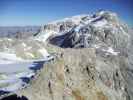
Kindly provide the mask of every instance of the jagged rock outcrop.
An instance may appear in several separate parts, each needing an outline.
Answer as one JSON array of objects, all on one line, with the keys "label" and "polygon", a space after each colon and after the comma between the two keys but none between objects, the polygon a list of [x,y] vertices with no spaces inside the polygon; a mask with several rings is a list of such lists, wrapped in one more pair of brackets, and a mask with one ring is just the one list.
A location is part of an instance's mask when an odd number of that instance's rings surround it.
[{"label": "jagged rock outcrop", "polygon": [[[26,96],[29,100],[77,100],[130,100],[128,96],[129,96],[127,91],[126,90],[126,84],[122,75],[121,70],[121,69],[125,68],[125,66],[123,60],[119,59],[116,57],[111,57],[107,59],[101,58],[96,56],[95,51],[95,49],[69,49],[61,50],[63,49],[58,49],[54,51],[56,51],[61,54],[59,55],[55,61],[49,63],[45,65],[43,69],[39,72],[37,77],[32,81],[30,86],[26,89],[23,90],[18,93],[20,96],[22,95]],[[120,67],[121,63],[122,65],[120,69]]]},{"label": "jagged rock outcrop", "polygon": [[[129,41],[128,41],[129,39],[128,28],[118,20],[118,18],[114,13],[108,12],[98,12],[100,13],[96,13],[96,15],[91,17],[88,16],[81,20],[79,24],[75,27],[73,27],[70,31],[65,33],[61,35],[53,36],[53,37],[49,39],[50,43],[66,48],[71,47],[69,48],[87,47],[93,47],[95,45],[99,46],[100,45],[110,46],[117,49],[124,49],[127,45]],[[46,34],[48,34],[47,32]]]},{"label": "jagged rock outcrop", "polygon": [[52,35],[60,35],[69,31],[74,27],[80,23],[81,19],[82,18],[86,16],[87,15],[82,15],[78,16],[75,16],[71,18],[65,18],[65,19],[53,22],[52,22],[41,27],[41,29],[40,33],[37,34],[35,38],[36,39],[40,41],[46,41],[47,39],[48,38]]}]

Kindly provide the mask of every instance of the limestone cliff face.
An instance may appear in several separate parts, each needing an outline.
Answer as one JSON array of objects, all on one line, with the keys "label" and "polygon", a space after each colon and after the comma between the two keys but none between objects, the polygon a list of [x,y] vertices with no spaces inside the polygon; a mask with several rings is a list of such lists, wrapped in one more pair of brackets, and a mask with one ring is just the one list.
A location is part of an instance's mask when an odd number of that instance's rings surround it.
[{"label": "limestone cliff face", "polygon": [[[61,49],[54,50],[59,52],[59,54],[55,61],[52,61],[45,65],[43,69],[42,69],[31,83],[31,84],[28,88],[23,90],[19,92],[19,95],[23,95],[27,97],[30,100],[129,100],[127,91],[125,91],[126,87],[126,83],[125,83],[121,72],[119,66],[121,64],[119,58],[114,57],[107,59],[96,57],[95,49],[76,49],[78,50],[72,49],[68,49],[64,50],[62,49]],[[124,64],[123,67],[125,67]]]}]

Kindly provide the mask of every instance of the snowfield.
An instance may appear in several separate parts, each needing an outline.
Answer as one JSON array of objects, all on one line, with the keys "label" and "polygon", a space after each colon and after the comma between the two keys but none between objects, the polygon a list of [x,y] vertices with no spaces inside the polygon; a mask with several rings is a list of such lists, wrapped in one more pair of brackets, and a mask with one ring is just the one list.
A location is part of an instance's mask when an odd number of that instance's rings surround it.
[{"label": "snowfield", "polygon": [[12,54],[4,52],[0,52],[0,64],[4,64],[11,63],[18,61],[22,61],[24,60],[16,56],[16,54]]},{"label": "snowfield", "polygon": [[35,74],[35,72],[41,68],[45,62],[49,61],[50,60],[54,58],[48,54],[46,50],[42,49],[38,50],[43,54],[44,58],[45,59],[29,60],[25,60],[20,58],[15,55],[17,54],[11,54],[4,52],[0,52],[0,91],[12,92],[25,87],[29,81]]},{"label": "snowfield", "polygon": [[113,55],[117,56],[120,52],[113,51],[115,50],[111,47],[107,47],[109,48],[107,50],[103,49],[103,51],[108,52],[106,53],[108,56],[108,53]]}]

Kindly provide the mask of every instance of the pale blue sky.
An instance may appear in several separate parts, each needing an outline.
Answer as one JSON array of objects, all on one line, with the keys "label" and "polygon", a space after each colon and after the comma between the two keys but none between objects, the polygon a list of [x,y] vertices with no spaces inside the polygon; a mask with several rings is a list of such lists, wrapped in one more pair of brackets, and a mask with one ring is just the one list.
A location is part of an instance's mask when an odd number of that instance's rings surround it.
[{"label": "pale blue sky", "polygon": [[120,16],[122,20],[130,25],[133,25],[133,12],[132,14],[133,8],[133,0],[0,0],[0,26],[15,26],[34,25],[41,25],[49,22],[52,21],[67,17],[69,17],[74,15],[85,14],[95,12],[99,10],[99,9],[103,9],[112,11],[116,12]]}]

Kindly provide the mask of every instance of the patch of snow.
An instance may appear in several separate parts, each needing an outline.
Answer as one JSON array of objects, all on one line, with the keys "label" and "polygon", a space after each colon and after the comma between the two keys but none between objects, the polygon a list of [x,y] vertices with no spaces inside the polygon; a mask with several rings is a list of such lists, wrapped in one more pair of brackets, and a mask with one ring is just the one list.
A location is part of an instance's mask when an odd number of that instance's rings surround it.
[{"label": "patch of snow", "polygon": [[24,49],[29,50],[33,48],[29,46]]},{"label": "patch of snow", "polygon": [[[89,24],[93,24],[94,27],[101,27],[106,25],[107,23],[108,22],[104,19],[102,19],[101,18],[101,16],[97,16],[99,17],[88,19],[88,20],[83,22],[82,20],[82,24],[81,22],[75,29],[76,32],[79,32],[80,29],[85,26]],[[98,19],[100,19],[102,20],[100,20],[99,21]],[[93,22],[95,21],[96,21],[97,22]],[[97,21],[96,20],[98,20],[98,21]]]},{"label": "patch of snow", "polygon": [[119,53],[120,52],[113,51],[115,50],[111,47],[107,47],[109,48],[107,50],[103,49],[102,50],[113,55],[117,56]]},{"label": "patch of snow", "polygon": [[99,16],[95,18],[90,18],[92,19],[88,20],[88,23],[91,23],[97,20],[100,21],[98,19],[102,18],[101,17],[101,16]]},{"label": "patch of snow", "polygon": [[[39,70],[37,69],[42,67],[40,66],[46,61],[51,60],[49,59],[53,59],[53,57],[51,56],[47,56],[49,57],[45,57],[44,59],[32,60],[28,60],[27,62],[27,60],[19,62],[16,62],[12,64],[0,64],[0,70],[1,68],[0,72],[2,77],[0,81],[0,86],[4,86],[2,87],[0,87],[0,90],[4,91],[8,91],[13,92],[17,90],[25,87],[26,85],[27,87],[27,83],[23,80],[24,78],[29,79],[31,79],[31,77],[35,76],[35,71],[36,70]],[[47,54],[45,50],[46,49],[40,49],[41,52],[46,55]],[[32,70],[31,68],[32,68],[33,68]],[[40,64],[41,62],[41,65]],[[35,69],[34,71],[34,69],[35,68]]]},{"label": "patch of snow", "polygon": [[82,24],[81,24],[79,25],[74,29],[76,31],[74,32],[79,32],[79,30],[83,27],[85,26]]},{"label": "patch of snow", "polygon": [[0,76],[1,78],[0,79],[4,79],[8,78],[8,76],[4,74],[1,74]]},{"label": "patch of snow", "polygon": [[48,32],[43,33],[43,32],[40,33],[41,35],[35,38],[36,40],[45,42],[51,35],[55,33],[54,31],[50,31]]},{"label": "patch of snow", "polygon": [[46,49],[42,48],[42,49],[37,50],[43,55],[43,56],[45,59],[48,55],[49,57],[49,54]]},{"label": "patch of snow", "polygon": [[15,73],[11,74],[10,75],[9,73],[8,78],[5,79],[11,79],[15,78],[13,79],[18,78],[16,79],[24,77],[30,78],[36,74],[32,71],[30,69],[29,71],[21,72],[13,74]]},{"label": "patch of snow", "polygon": [[10,61],[3,59],[0,58],[0,64],[9,64],[14,62],[12,61]]},{"label": "patch of snow", "polygon": [[105,11],[101,11],[97,14],[102,15],[106,12]]},{"label": "patch of snow", "polygon": [[4,52],[0,52],[0,64],[7,63],[5,62],[10,63],[18,61],[23,61],[23,59],[16,56],[16,54],[13,54],[12,52],[12,54]]},{"label": "patch of snow", "polygon": [[120,27],[120,30],[123,32],[121,33],[125,33],[123,34],[127,36],[130,37],[129,34],[128,35],[122,27]]},{"label": "patch of snow", "polygon": [[101,47],[100,46],[95,44],[92,46],[97,49]]},{"label": "patch of snow", "polygon": [[35,57],[32,53],[28,52],[27,52],[24,54],[30,57],[35,58]]},{"label": "patch of snow", "polygon": [[108,50],[108,52],[112,53],[110,54],[118,55],[119,52],[115,52],[113,48],[111,47],[109,47]]},{"label": "patch of snow", "polygon": [[29,67],[31,66],[33,62],[12,62],[14,63],[6,64],[8,63],[2,64],[0,64],[0,73],[14,73],[18,72],[29,71]]},{"label": "patch of snow", "polygon": [[14,41],[12,39],[8,38],[7,40],[11,42],[12,41]]},{"label": "patch of snow", "polygon": [[70,29],[68,30],[67,30],[63,32],[56,32],[53,34],[51,34],[55,36],[53,37],[57,36],[61,36],[66,34],[72,30]]},{"label": "patch of snow", "polygon": [[94,23],[93,24],[94,27],[102,27],[106,25],[107,23],[107,21],[105,20],[100,20],[102,21],[98,21]]},{"label": "patch of snow", "polygon": [[23,88],[21,87],[27,85],[20,79],[15,80],[17,79],[14,80],[9,80],[6,82],[5,80],[5,82],[10,84],[6,87],[0,88],[0,90],[4,91],[8,91],[13,92],[21,88]]},{"label": "patch of snow", "polygon": [[22,43],[23,47],[26,47],[27,46],[24,42]]}]

